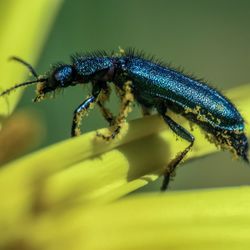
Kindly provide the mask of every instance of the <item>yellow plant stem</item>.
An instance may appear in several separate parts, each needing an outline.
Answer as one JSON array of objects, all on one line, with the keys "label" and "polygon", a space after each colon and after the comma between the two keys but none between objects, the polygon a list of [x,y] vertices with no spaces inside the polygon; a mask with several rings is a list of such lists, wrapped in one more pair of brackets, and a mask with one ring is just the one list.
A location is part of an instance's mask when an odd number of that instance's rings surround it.
[{"label": "yellow plant stem", "polygon": [[[88,133],[80,137],[68,140],[22,158],[2,167],[0,171],[0,224],[1,228],[0,237],[0,248],[7,249],[19,249],[21,243],[23,248],[30,249],[36,249],[42,246],[46,249],[79,249],[79,245],[85,249],[121,249],[121,245],[126,249],[162,249],[222,249],[237,249],[238,244],[242,242],[240,249],[249,249],[249,204],[248,200],[249,188],[242,188],[173,194],[169,194],[165,197],[160,195],[125,200],[118,203],[104,206],[93,206],[97,204],[104,204],[114,200],[140,187],[157,178],[169,161],[188,144],[184,141],[178,140],[158,116],[152,116],[130,122],[122,138],[109,143],[98,140],[95,132]],[[218,151],[215,146],[206,140],[203,133],[198,128],[193,128],[196,141],[193,149],[188,159]],[[250,112],[250,99],[246,93],[250,93],[250,85],[245,85],[228,93],[236,96],[234,101],[245,116],[246,122],[250,123],[250,118],[246,114]],[[186,121],[181,119],[177,121],[188,129]],[[249,137],[250,131],[246,129]]]},{"label": "yellow plant stem", "polygon": [[102,206],[93,206],[87,208],[78,203],[74,203],[73,206],[64,206],[57,213],[50,211],[40,214],[32,213],[20,223],[15,224],[8,232],[0,235],[1,243],[9,242],[17,244],[21,242],[30,249],[62,250],[71,249],[111,250],[116,249],[140,249],[149,250],[153,249],[200,250],[239,250],[248,250],[250,246],[250,214],[249,187],[237,187],[212,190],[181,192],[173,192],[165,194],[146,194],[127,198],[114,203]]},{"label": "yellow plant stem", "polygon": [[[156,179],[170,160],[179,152],[185,148],[187,143],[181,140],[176,140],[176,136],[172,133],[158,116],[153,116],[129,122],[127,134],[122,138],[109,143],[96,139],[96,132],[91,132],[77,138],[70,139],[13,162],[2,168],[0,172],[0,190],[7,190],[9,191],[0,193],[2,199],[8,201],[0,205],[0,213],[18,206],[23,207],[23,204],[31,204],[36,209],[41,210],[49,208],[55,209],[65,203],[74,202],[80,202],[84,204],[101,203],[110,201],[122,196],[145,185],[149,182]],[[193,132],[196,138],[196,141],[192,151],[188,156],[189,159],[218,151],[217,148],[206,140],[204,134],[196,127]],[[250,101],[247,97],[234,100],[241,111],[245,114],[249,111]],[[239,87],[245,91],[250,91],[250,85]],[[188,129],[188,124],[182,119],[178,121]],[[249,116],[245,116],[247,124],[250,121]],[[237,88],[233,92],[237,93]]]}]

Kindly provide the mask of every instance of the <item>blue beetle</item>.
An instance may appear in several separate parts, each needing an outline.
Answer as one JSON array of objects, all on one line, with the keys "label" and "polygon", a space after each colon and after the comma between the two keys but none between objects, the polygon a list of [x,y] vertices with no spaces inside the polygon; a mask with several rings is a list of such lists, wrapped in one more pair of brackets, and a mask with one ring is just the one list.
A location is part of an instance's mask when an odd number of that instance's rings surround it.
[{"label": "blue beetle", "polygon": [[[63,64],[54,66],[50,72],[44,77],[38,76],[34,69],[27,63],[19,58],[15,57],[13,59],[27,66],[37,80],[22,83],[14,86],[0,94],[2,96],[19,87],[37,83],[37,95],[33,101],[39,101],[43,99],[46,93],[78,84],[92,83],[92,94],[75,109],[72,125],[71,135],[75,136],[80,134],[80,121],[85,112],[95,103],[100,107],[103,115],[113,129],[110,135],[97,134],[106,140],[113,139],[120,131],[122,124],[125,120],[130,110],[131,103],[135,100],[140,104],[145,114],[150,114],[151,109],[156,109],[173,132],[185,140],[189,142],[189,146],[174,159],[169,165],[164,176],[162,191],[167,188],[170,178],[173,174],[176,167],[190,150],[193,145],[195,139],[193,135],[170,117],[167,112],[169,110],[181,115],[202,128],[207,134],[209,139],[223,149],[228,149],[248,163],[248,142],[244,130],[244,120],[233,104],[223,95],[203,82],[158,61],[132,49],[128,49],[120,54],[109,54],[105,52],[97,52],[73,56],[71,64]],[[110,95],[110,83],[113,83],[121,100],[122,106],[119,115],[115,117],[105,105]]]}]

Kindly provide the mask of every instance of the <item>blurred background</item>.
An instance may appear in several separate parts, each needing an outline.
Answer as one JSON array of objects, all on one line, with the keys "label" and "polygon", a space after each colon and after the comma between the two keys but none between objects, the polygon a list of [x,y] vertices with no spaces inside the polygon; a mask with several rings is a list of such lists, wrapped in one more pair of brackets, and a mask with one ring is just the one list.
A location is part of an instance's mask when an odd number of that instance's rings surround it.
[{"label": "blurred background", "polygon": [[[118,46],[125,48],[131,46],[142,50],[176,66],[182,66],[186,72],[194,73],[197,77],[205,79],[219,89],[226,90],[250,82],[250,34],[249,30],[250,22],[250,1],[246,0],[221,0],[217,1],[193,0],[186,1],[182,0],[149,0],[145,1],[141,0],[107,0],[103,1],[93,0],[65,0],[50,34],[36,69],[41,74],[49,70],[52,64],[59,62],[70,63],[70,55],[79,52],[91,51],[101,49],[108,50],[118,50]],[[230,153],[225,152],[218,153],[192,162],[185,163],[178,169],[175,179],[170,185],[170,190],[178,190],[250,184],[250,168],[239,161],[232,161]],[[31,100],[34,96],[34,88],[27,88],[20,103],[18,108],[30,107],[36,110],[46,122],[48,132],[41,147],[69,138],[73,111],[83,100],[90,91],[90,87],[77,86],[67,89],[56,97],[34,105]],[[107,126],[97,109],[90,111],[90,115],[83,120],[83,128],[84,132]],[[159,190],[160,183],[156,182],[140,190],[145,191]],[[134,119],[141,116],[140,111],[137,106],[128,119]],[[110,105],[116,111],[119,105],[116,99],[112,98]]]}]

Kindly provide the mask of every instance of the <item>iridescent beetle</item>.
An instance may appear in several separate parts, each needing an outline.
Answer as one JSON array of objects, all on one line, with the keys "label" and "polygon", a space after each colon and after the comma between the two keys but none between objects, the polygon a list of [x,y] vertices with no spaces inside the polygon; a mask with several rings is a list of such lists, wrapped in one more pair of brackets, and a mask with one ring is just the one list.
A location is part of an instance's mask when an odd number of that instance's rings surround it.
[{"label": "iridescent beetle", "polygon": [[[208,134],[212,141],[224,149],[228,149],[248,163],[248,142],[244,130],[244,120],[233,104],[225,97],[220,93],[203,82],[192,77],[186,75],[152,58],[146,57],[140,52],[136,52],[131,48],[118,55],[99,51],[97,52],[73,56],[71,64],[62,64],[52,68],[46,77],[38,76],[32,66],[17,57],[13,57],[13,59],[27,66],[30,71],[36,79],[35,80],[18,84],[0,94],[2,96],[9,93],[13,90],[20,87],[37,83],[37,95],[34,100],[35,102],[43,99],[46,93],[54,91],[61,88],[65,88],[79,84],[92,83],[92,95],[85,100],[75,109],[73,118],[71,134],[73,137],[81,133],[79,127],[81,118],[92,104],[96,104],[100,107],[104,117],[113,129],[113,132],[109,135],[98,134],[105,140],[111,140],[120,132],[121,126],[129,113],[131,104],[133,100],[137,101],[141,106],[145,114],[150,114],[151,109],[156,109],[159,114],[169,126],[172,131],[185,140],[189,142],[189,146],[174,159],[168,167],[164,175],[162,190],[167,188],[170,178],[173,174],[176,167],[190,150],[192,147],[195,139],[193,135],[180,125],[173,120],[167,113],[168,109],[176,113],[181,115],[200,126]],[[105,107],[105,103],[108,99],[110,94],[110,83],[114,84],[121,99],[122,107],[120,113],[116,117]]]}]

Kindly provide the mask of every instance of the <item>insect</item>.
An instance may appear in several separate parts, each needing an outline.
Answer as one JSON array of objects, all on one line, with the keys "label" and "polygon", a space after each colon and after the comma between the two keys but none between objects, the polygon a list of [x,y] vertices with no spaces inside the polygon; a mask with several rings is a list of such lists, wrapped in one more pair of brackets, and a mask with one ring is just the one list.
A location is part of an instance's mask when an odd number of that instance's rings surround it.
[{"label": "insect", "polygon": [[[42,100],[47,93],[60,89],[79,84],[92,83],[92,94],[82,102],[74,111],[71,133],[72,137],[80,134],[80,123],[81,119],[91,106],[95,104],[99,106],[104,117],[112,128],[112,132],[108,135],[98,134],[105,140],[110,140],[116,137],[119,133],[122,125],[131,109],[131,103],[135,100],[142,108],[144,115],[150,114],[151,110],[155,109],[172,131],[180,137],[189,142],[189,145],[172,160],[164,174],[164,178],[162,186],[162,190],[166,189],[170,180],[173,175],[176,168],[193,146],[195,139],[193,135],[170,117],[167,111],[171,110],[176,113],[183,116],[203,129],[209,136],[210,140],[223,149],[226,149],[232,152],[237,156],[248,162],[248,143],[247,138],[244,132],[244,120],[233,104],[223,95],[203,82],[176,70],[152,58],[146,57],[143,54],[132,49],[128,49],[119,54],[115,54],[103,52],[97,52],[73,56],[71,64],[62,64],[54,66],[45,76],[39,76],[31,66],[20,58],[14,57],[12,58],[26,66],[35,78],[35,80],[21,83],[16,85],[0,94],[0,96],[6,95],[17,88],[33,84],[37,84],[37,95],[34,100],[36,102]],[[115,117],[109,109],[105,107],[105,103],[109,98],[111,90],[110,83],[113,83],[121,100],[121,106],[120,113]]]}]

